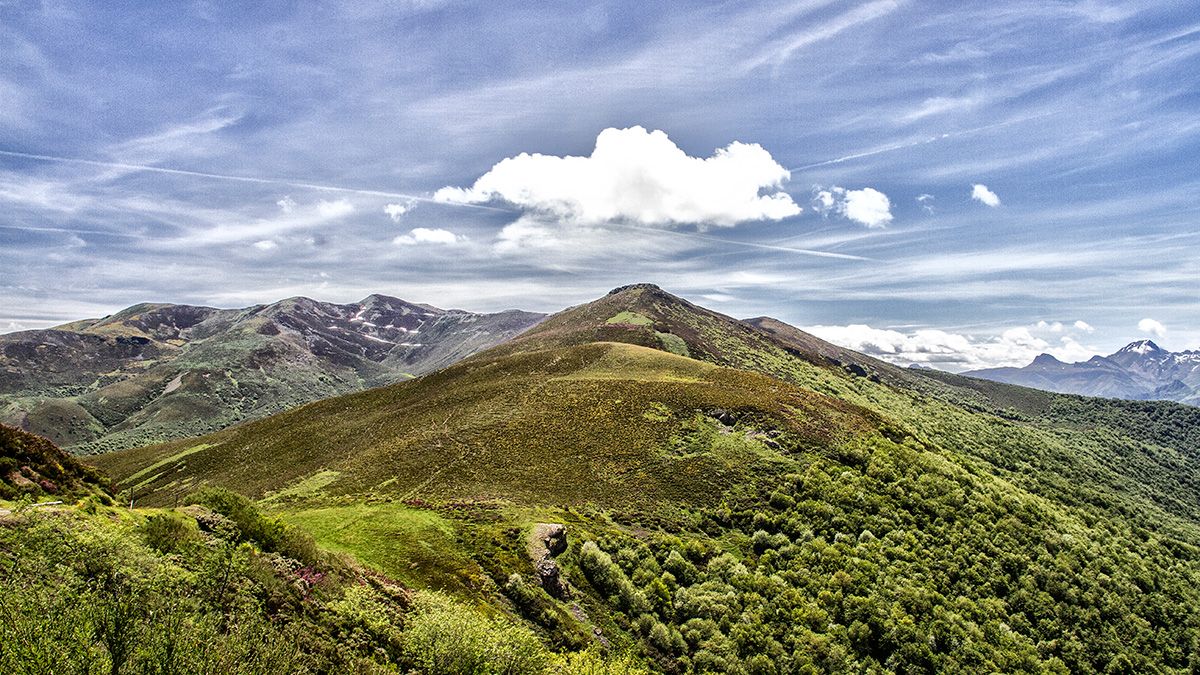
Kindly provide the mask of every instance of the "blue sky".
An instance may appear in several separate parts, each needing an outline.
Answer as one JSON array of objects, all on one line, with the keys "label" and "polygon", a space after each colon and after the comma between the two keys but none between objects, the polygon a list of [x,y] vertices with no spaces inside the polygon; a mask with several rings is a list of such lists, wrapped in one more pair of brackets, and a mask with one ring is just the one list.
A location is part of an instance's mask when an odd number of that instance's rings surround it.
[{"label": "blue sky", "polygon": [[743,317],[768,314],[871,353],[953,369],[1026,362],[1041,350],[1074,361],[1146,336],[1171,349],[1200,348],[1200,172],[1200,12],[1192,2],[779,2],[571,4],[430,2],[269,3],[41,3],[0,2],[0,330],[42,327],[151,300],[239,307],[295,295],[350,302],[374,292],[477,311],[514,307],[546,311],[589,300],[624,282],[651,281],[717,310]]}]

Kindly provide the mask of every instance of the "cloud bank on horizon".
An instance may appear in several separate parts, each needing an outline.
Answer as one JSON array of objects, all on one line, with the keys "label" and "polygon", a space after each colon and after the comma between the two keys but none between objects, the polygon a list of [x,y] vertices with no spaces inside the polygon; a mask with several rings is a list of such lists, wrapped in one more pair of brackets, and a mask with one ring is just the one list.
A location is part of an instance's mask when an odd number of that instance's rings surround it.
[{"label": "cloud bank on horizon", "polygon": [[[87,2],[59,8],[0,4],[0,233],[0,330],[42,327],[150,300],[238,306],[300,294],[347,301],[375,292],[480,310],[520,307],[545,311],[584,301],[625,282],[646,280],[744,315],[769,314],[896,358],[958,367],[1007,364],[1039,348],[1065,359],[1110,351],[1148,334],[1176,349],[1200,347],[1194,196],[1200,189],[1190,158],[1200,153],[1192,93],[1200,86],[1200,24],[1190,8],[1168,0],[1094,0],[1000,6],[948,2],[696,3],[683,8],[622,1],[583,9],[575,15],[503,1],[277,6],[197,5],[139,10],[140,38],[120,29],[129,18],[119,7]],[[493,27],[485,36],[463,33],[481,22]],[[554,44],[529,38],[552,31]],[[164,44],[149,36],[187,36]]]},{"label": "cloud bank on horizon", "polygon": [[1018,367],[1026,365],[1042,354],[1050,354],[1064,362],[1084,361],[1098,353],[1097,349],[1080,342],[1087,330],[1078,326],[1086,322],[1076,321],[1074,330],[1066,329],[1062,323],[1040,321],[1034,325],[1009,328],[996,335],[972,335],[937,329],[900,330],[875,328],[862,324],[843,326],[811,326],[804,329],[821,338],[842,346],[904,366],[915,364],[946,370],[957,371],[1009,366]]}]

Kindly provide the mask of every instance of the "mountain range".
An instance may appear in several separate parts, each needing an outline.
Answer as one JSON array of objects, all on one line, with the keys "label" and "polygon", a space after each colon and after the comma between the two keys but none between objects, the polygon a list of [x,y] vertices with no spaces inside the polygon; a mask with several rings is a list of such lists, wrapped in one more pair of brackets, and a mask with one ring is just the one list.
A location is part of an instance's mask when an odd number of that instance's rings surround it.
[{"label": "mountain range", "polygon": [[[1200,625],[1200,409],[1168,402],[1107,400],[1059,394],[929,370],[903,369],[842,349],[773,319],[738,320],[695,305],[650,284],[635,284],[548,317],[520,335],[421,377],[312,403],[205,435],[85,458],[115,478],[121,503],[166,510],[187,523],[213,518],[186,505],[199,500],[243,520],[251,508],[212,490],[232,490],[334,551],[409,589],[430,589],[534,629],[547,646],[635,658],[640,668],[618,672],[1186,672],[1200,660],[1194,646]],[[476,645],[449,626],[439,639],[456,653]],[[616,672],[605,669],[532,672]]]},{"label": "mountain range", "polygon": [[1109,356],[1095,356],[1084,362],[1065,363],[1048,354],[1039,355],[1028,366],[985,369],[966,372],[964,375],[1062,393],[1136,400],[1168,400],[1200,406],[1200,350],[1172,352],[1163,349],[1150,340],[1135,341]]},{"label": "mountain range", "polygon": [[0,335],[0,421],[44,436],[76,453],[87,454],[200,434],[323,398],[388,384],[430,372],[516,335],[543,319],[541,314],[518,311],[483,314],[444,309],[374,294],[357,303],[335,304],[298,297],[238,310],[174,304],[138,304],[105,318],[76,321],[53,328]]}]

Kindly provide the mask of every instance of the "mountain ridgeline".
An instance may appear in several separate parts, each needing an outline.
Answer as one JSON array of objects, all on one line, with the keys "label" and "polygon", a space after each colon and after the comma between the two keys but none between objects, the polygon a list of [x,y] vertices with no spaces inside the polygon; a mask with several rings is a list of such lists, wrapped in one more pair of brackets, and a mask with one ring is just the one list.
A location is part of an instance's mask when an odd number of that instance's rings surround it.
[{"label": "mountain ridgeline", "polygon": [[[198,491],[224,487],[243,493],[332,550],[351,555],[406,587],[434,589],[525,624],[555,648],[624,653],[649,670],[668,673],[917,672],[1195,672],[1200,663],[1200,409],[1169,403],[1094,400],[947,374],[903,369],[839,348],[773,319],[737,320],[694,305],[649,284],[636,284],[549,317],[521,335],[420,378],[320,401],[200,437],[88,458],[119,481],[122,500],[168,508]],[[543,543],[544,532],[564,532],[570,542]]]},{"label": "mountain ridgeline", "polygon": [[1039,355],[1030,365],[1019,368],[996,368],[971,371],[964,375],[1063,393],[1136,400],[1168,400],[1200,406],[1200,351],[1169,352],[1149,340],[1141,340],[1130,344],[1109,356],[1095,356],[1085,362],[1065,363],[1048,354]]},{"label": "mountain ridgeline", "polygon": [[77,321],[51,329],[0,335],[0,421],[40,434],[77,453],[93,453],[200,434],[315,400],[394,382],[435,370],[507,339],[537,323],[543,315],[519,311],[479,314],[422,305],[374,294],[355,304],[331,304],[300,297],[248,308],[228,310],[186,305],[138,304],[104,319]]}]

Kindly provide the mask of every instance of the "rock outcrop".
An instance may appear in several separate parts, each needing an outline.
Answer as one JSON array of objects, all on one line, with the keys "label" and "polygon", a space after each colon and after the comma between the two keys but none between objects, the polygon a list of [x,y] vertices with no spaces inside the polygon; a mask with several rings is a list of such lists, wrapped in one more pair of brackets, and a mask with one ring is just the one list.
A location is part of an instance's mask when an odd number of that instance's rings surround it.
[{"label": "rock outcrop", "polygon": [[566,529],[562,524],[552,523],[539,523],[534,526],[529,536],[528,551],[540,584],[551,596],[560,599],[570,598],[570,588],[554,558],[566,550],[568,545]]}]

